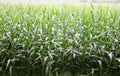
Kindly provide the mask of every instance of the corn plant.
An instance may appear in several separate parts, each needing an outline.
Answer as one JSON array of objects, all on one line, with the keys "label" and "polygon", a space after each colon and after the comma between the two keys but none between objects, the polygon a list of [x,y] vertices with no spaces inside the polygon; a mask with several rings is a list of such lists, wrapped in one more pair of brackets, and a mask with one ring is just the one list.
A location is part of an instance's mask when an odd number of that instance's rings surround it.
[{"label": "corn plant", "polygon": [[78,3],[72,4],[71,3],[65,4],[58,4],[27,3],[0,3],[0,76],[112,76],[112,75],[116,76],[120,76],[120,9],[119,4],[76,4]]}]

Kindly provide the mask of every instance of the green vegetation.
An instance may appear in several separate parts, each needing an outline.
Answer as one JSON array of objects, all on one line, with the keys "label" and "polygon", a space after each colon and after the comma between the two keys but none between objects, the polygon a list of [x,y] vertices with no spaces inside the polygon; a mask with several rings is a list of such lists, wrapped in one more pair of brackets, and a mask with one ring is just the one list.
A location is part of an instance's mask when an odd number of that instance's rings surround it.
[{"label": "green vegetation", "polygon": [[0,3],[0,76],[114,76],[119,76],[120,74],[120,4],[56,4],[24,3]]}]

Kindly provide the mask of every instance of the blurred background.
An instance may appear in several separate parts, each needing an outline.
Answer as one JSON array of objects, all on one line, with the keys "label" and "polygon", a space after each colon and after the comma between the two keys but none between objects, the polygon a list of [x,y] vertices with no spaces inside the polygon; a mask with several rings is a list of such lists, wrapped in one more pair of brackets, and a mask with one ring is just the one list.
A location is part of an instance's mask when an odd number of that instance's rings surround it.
[{"label": "blurred background", "polygon": [[120,2],[120,0],[0,0],[0,1],[5,2],[11,1],[9,2],[13,1],[18,2],[89,2],[102,3],[106,2],[106,3],[119,2]]}]

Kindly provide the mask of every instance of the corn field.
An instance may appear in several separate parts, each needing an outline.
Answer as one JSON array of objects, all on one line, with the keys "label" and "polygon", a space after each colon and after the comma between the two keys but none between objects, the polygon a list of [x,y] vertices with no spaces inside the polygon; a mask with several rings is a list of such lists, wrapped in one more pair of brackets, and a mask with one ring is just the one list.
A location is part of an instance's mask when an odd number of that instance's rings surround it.
[{"label": "corn field", "polygon": [[85,3],[87,4],[77,3],[66,3],[68,4],[60,3],[51,3],[53,4],[45,3],[8,3],[0,3],[0,76],[120,76],[120,4],[93,4]]}]

